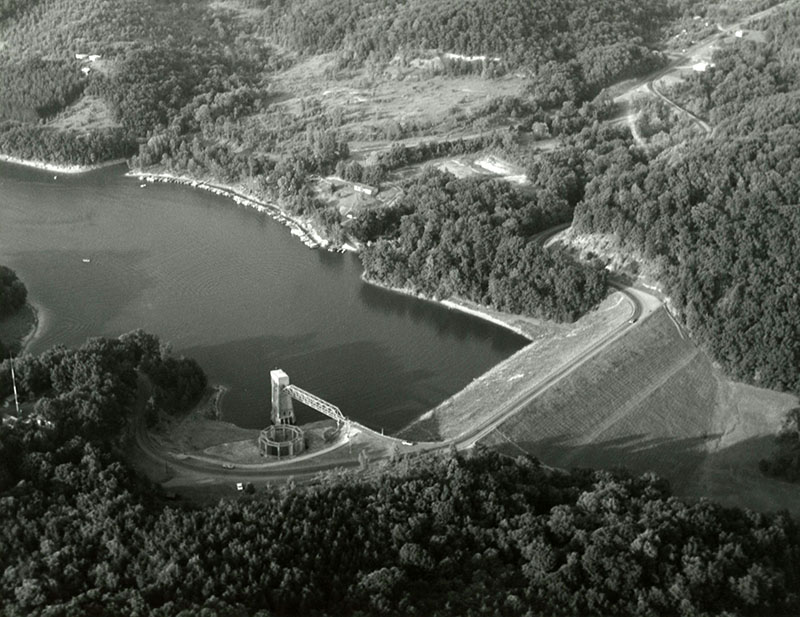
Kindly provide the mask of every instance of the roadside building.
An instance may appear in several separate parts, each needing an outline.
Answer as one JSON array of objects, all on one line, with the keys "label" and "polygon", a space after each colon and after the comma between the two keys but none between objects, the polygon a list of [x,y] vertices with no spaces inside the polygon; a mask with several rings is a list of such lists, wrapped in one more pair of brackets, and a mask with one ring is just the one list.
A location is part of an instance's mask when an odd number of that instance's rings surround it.
[{"label": "roadside building", "polygon": [[354,182],[353,185],[353,189],[358,192],[365,194],[369,196],[375,196],[378,192],[378,188],[373,186]]}]

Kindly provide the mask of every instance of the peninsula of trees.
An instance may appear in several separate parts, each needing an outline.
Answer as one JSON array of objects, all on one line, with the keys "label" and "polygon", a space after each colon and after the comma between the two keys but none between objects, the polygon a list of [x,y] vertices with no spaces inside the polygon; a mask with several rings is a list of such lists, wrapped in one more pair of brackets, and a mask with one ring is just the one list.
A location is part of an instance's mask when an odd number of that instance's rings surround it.
[{"label": "peninsula of trees", "polygon": [[[0,265],[0,321],[13,315],[22,309],[26,302],[27,296],[27,290],[24,284],[17,276],[13,270],[5,266]],[[15,345],[11,344],[11,341],[0,339],[0,357],[4,358],[8,356],[9,352],[15,350]]]}]

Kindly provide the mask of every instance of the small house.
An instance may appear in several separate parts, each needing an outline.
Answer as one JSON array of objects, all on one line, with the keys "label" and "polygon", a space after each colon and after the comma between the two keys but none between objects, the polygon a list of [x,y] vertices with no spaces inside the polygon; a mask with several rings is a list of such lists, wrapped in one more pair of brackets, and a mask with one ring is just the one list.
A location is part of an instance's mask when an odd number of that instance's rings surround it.
[{"label": "small house", "polygon": [[353,189],[358,192],[365,194],[369,196],[375,196],[378,192],[378,188],[373,186],[354,182],[353,185]]}]

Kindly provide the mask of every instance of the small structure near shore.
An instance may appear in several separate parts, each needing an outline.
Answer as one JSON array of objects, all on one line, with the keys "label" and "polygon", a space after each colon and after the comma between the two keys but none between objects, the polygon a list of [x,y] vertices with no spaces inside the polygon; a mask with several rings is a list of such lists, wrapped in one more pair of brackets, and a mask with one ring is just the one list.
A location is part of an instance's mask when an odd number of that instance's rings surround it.
[{"label": "small structure near shore", "polygon": [[295,456],[301,453],[305,450],[305,439],[303,430],[296,426],[287,424],[285,425],[271,425],[261,433],[258,440],[259,444],[259,450],[263,456],[277,457],[278,459]]},{"label": "small structure near shore", "polygon": [[273,456],[279,458],[295,456],[305,450],[305,438],[302,429],[294,424],[295,418],[293,407],[293,400],[297,400],[337,421],[337,429],[348,426],[349,422],[337,407],[294,385],[290,384],[288,375],[282,370],[277,369],[270,372],[271,390],[271,415],[272,425],[261,431],[258,439],[259,453],[263,456]]}]

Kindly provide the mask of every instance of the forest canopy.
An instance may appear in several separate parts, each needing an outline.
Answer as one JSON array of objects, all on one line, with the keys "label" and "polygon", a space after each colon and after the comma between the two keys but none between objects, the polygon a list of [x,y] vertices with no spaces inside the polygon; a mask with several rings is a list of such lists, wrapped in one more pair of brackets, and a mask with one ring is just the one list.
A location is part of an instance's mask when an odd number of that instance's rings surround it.
[{"label": "forest canopy", "polygon": [[6,266],[0,265],[0,319],[4,318],[13,314],[19,310],[25,304],[27,297],[27,290],[23,282],[19,279],[14,271]]},{"label": "forest canopy", "polygon": [[796,523],[786,514],[762,515],[703,502],[687,504],[671,496],[667,483],[651,475],[634,478],[621,473],[547,470],[530,457],[507,458],[478,447],[469,456],[454,452],[396,459],[353,473],[331,473],[305,485],[286,484],[205,506],[167,502],[157,488],[136,476],[119,457],[117,445],[136,407],[137,373],[162,356],[158,339],[137,331],[117,339],[94,339],[75,351],[56,347],[19,365],[26,397],[44,395],[35,408],[50,421],[0,424],[0,603],[9,614],[244,615],[399,615],[708,614],[796,614],[800,607],[800,536]]},{"label": "forest canopy", "polygon": [[535,234],[569,218],[571,206],[562,198],[543,189],[533,197],[525,197],[503,181],[460,180],[439,172],[429,172],[421,177],[408,189],[394,209],[406,214],[386,221],[373,231],[380,238],[361,255],[366,279],[436,297],[459,296],[509,312],[543,316],[561,321],[572,321],[602,300],[607,293],[606,270],[577,263],[561,249],[546,250],[532,239]]},{"label": "forest canopy", "polygon": [[[656,266],[672,301],[692,333],[732,375],[758,385],[800,392],[800,255],[800,81],[800,67],[795,50],[800,38],[798,8],[794,7],[761,25],[780,36],[758,44],[745,41],[721,48],[714,56],[716,66],[675,91],[715,124],[712,135],[649,153],[617,147],[604,165],[587,174],[583,200],[576,207],[574,226],[580,231],[614,233],[625,246],[638,250]],[[691,98],[702,90],[703,99]]]}]

